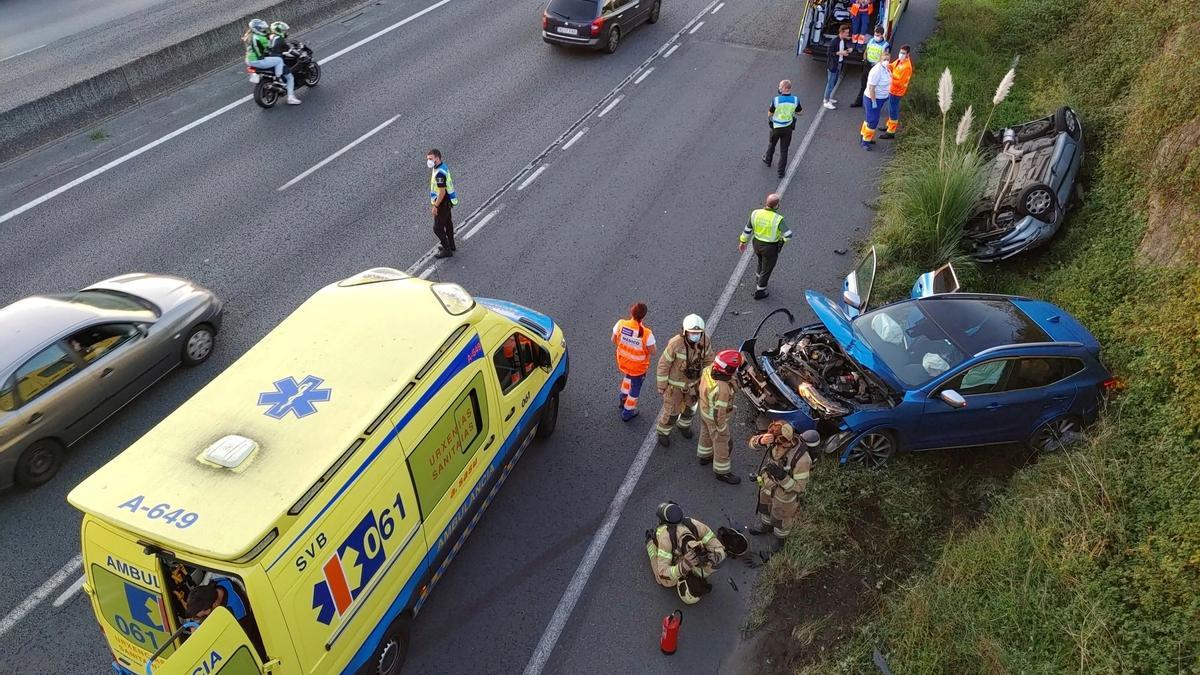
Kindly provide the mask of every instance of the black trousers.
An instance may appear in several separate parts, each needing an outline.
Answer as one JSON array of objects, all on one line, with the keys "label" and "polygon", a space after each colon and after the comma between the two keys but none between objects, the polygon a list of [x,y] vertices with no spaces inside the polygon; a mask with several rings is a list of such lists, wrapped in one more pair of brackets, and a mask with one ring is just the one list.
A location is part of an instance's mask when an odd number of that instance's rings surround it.
[{"label": "black trousers", "polygon": [[438,208],[437,212],[434,216],[434,221],[433,230],[439,241],[441,247],[447,251],[456,251],[454,239],[454,225],[452,221],[452,207],[449,201],[444,201]]},{"label": "black trousers", "polygon": [[757,259],[756,282],[757,290],[763,290],[767,288],[770,277],[776,265],[783,242],[763,242],[754,238],[753,243],[753,249]]},{"label": "black trousers", "polygon": [[783,175],[786,170],[788,162],[788,154],[794,128],[794,124],[784,127],[777,128],[772,126],[770,133],[769,144],[764,158],[769,162],[773,158],[777,144],[779,145],[780,153],[780,161],[778,165],[779,174]]}]

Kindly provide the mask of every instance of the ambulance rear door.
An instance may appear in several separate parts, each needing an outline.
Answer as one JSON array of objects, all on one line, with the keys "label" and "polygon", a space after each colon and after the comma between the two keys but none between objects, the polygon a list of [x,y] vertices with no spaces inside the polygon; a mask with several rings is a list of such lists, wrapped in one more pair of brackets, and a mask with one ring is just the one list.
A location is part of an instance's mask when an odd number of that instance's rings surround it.
[{"label": "ambulance rear door", "polygon": [[[261,675],[264,671],[263,665],[243,629],[225,607],[218,607],[197,626],[190,621],[180,630],[178,638],[186,638],[164,665],[137,671],[153,675]],[[193,628],[194,632],[187,634]]]}]

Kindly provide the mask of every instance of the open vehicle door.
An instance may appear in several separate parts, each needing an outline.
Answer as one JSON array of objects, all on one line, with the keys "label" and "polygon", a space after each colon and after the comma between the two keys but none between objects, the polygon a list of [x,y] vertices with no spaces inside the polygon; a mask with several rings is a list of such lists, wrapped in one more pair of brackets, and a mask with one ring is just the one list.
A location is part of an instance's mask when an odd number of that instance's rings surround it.
[{"label": "open vehicle door", "polygon": [[917,278],[910,294],[911,299],[917,299],[939,294],[959,292],[960,286],[959,281],[951,263],[948,263],[933,271],[924,273]]},{"label": "open vehicle door", "polygon": [[[218,607],[197,627],[196,622],[186,622],[159,651],[163,651],[178,640],[186,638],[166,663],[157,669],[152,666],[158,656],[157,651],[145,665],[145,675],[260,675],[265,672],[259,657],[243,629],[225,607]],[[186,634],[194,628],[194,633]]]},{"label": "open vehicle door", "polygon": [[876,271],[877,261],[876,249],[873,245],[866,256],[862,259],[851,273],[846,276],[843,283],[842,304],[847,318],[853,319],[866,311],[870,296]]}]

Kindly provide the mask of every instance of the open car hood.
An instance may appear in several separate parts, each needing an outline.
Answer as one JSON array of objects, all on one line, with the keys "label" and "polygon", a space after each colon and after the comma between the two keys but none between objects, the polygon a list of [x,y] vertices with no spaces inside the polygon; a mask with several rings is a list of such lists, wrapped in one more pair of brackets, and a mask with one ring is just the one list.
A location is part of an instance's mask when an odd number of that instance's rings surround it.
[{"label": "open car hood", "polygon": [[894,392],[904,392],[905,388],[891,371],[854,333],[850,320],[842,309],[827,297],[813,290],[807,290],[805,294],[806,300],[820,322],[825,326],[847,355],[859,365],[877,377]]}]

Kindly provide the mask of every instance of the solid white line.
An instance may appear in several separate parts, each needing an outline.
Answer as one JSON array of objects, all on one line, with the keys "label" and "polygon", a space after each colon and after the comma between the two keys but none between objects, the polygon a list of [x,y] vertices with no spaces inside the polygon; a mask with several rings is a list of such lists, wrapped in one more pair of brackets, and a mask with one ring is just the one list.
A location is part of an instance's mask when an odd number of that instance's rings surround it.
[{"label": "solid white line", "polygon": [[621,95],[616,98],[597,114],[598,117],[602,117],[613,109],[625,96]]},{"label": "solid white line", "polygon": [[560,148],[564,151],[567,150],[576,142],[588,131],[587,126],[578,132],[566,143]]},{"label": "solid white line", "polygon": [[419,278],[428,280],[428,278],[436,268],[436,263],[430,265],[418,275]]},{"label": "solid white line", "polygon": [[479,231],[499,213],[500,208],[497,209],[490,212],[476,223],[463,237],[463,241],[468,240],[472,237]]},{"label": "solid white line", "polygon": [[697,32],[704,24],[704,21],[700,21],[694,26],[693,26],[689,32],[689,34],[693,34]]},{"label": "solid white line", "polygon": [[711,14],[716,14],[719,10],[725,6],[725,2],[720,2],[711,12]]},{"label": "solid white line", "polygon": [[547,168],[547,166],[543,165],[536,170],[517,187],[518,191],[521,191],[539,177]]},{"label": "solid white line", "polygon": [[48,42],[44,44],[40,45],[12,55],[0,59],[0,63],[32,52],[47,46]]},{"label": "solid white line", "polygon": [[74,595],[80,591],[86,579],[82,576],[70,586],[52,603],[53,607],[60,607],[70,600]]},{"label": "solid white line", "polygon": [[307,170],[303,172],[277,189],[277,191],[283,191],[319,169],[377,133],[398,119],[400,115],[396,115],[374,128]]},{"label": "solid white line", "polygon": [[[544,633],[524,670],[524,675],[539,675],[545,667],[602,553],[657,444],[656,431],[651,428],[607,509],[603,520],[568,584]],[[753,256],[751,249],[747,248],[741,255],[706,323],[710,336],[714,334]],[[778,195],[782,196],[807,150],[826,109],[820,108],[777,190]]]},{"label": "solid white line", "polygon": [[[146,145],[112,161],[1,216],[0,224],[39,205],[156,147],[252,99],[253,95],[247,95]],[[321,65],[327,63],[350,51],[382,36],[446,4],[452,0],[440,0],[440,1],[358,42],[318,61]]]},{"label": "solid white line", "polygon": [[76,555],[24,600],[19,605],[0,620],[0,637],[5,634],[42,602],[59,586],[70,577],[78,573],[81,568],[81,555]]},{"label": "solid white line", "polygon": [[644,80],[654,71],[653,66],[642,73],[639,77],[635,79],[634,84],[640,84]]},{"label": "solid white line", "polygon": [[680,46],[679,44],[675,44],[665,53],[662,58],[667,58],[671,56]]}]

